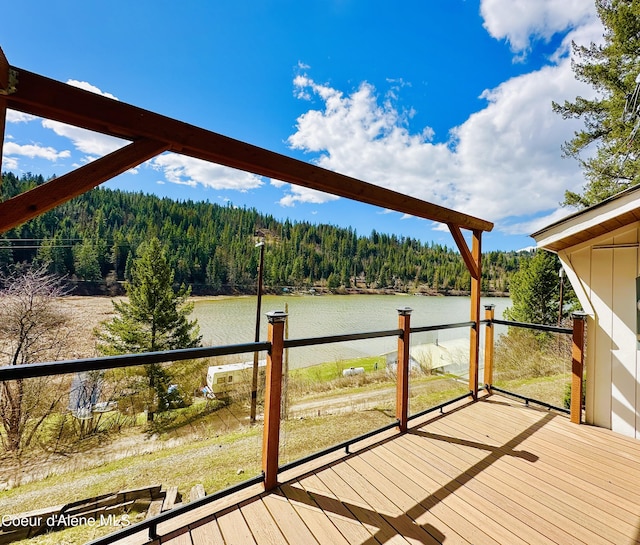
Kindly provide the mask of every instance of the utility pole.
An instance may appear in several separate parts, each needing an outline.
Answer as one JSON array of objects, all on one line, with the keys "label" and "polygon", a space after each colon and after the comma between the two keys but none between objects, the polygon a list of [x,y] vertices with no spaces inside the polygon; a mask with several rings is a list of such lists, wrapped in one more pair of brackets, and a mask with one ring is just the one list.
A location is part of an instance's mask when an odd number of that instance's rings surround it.
[{"label": "utility pole", "polygon": [[[260,253],[258,271],[257,305],[256,312],[256,320],[254,341],[259,343],[260,329],[261,303],[263,281],[262,283],[265,244],[264,239],[255,245],[255,247],[260,247]],[[254,354],[252,374],[251,405],[250,414],[250,424],[256,423],[257,396],[258,378],[258,359],[259,355],[257,351]]]},{"label": "utility pole", "polygon": [[[286,421],[288,418],[288,410],[289,406],[288,397],[288,388],[289,366],[289,349],[285,347],[283,357],[283,373],[282,396],[282,416]],[[285,340],[289,338],[288,303],[285,303],[285,314],[288,316],[285,320],[284,338]]]}]

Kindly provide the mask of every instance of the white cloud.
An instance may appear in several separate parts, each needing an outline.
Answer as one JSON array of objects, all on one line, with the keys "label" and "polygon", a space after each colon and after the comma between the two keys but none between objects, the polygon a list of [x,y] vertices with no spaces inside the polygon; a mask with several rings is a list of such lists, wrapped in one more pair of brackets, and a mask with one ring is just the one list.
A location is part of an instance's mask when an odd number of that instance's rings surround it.
[{"label": "white cloud", "polygon": [[166,153],[152,159],[149,163],[153,168],[163,173],[167,181],[174,183],[193,187],[200,185],[217,189],[230,189],[242,191],[258,188],[264,183],[260,177],[253,174],[197,159],[171,153]]},{"label": "white cloud", "polygon": [[[524,57],[535,40],[548,40],[557,33],[566,33],[561,45],[542,69],[511,79],[481,94],[488,104],[451,131],[452,139],[449,143],[433,143],[433,129],[426,127],[418,133],[408,131],[408,121],[414,112],[400,112],[393,103],[402,81],[384,98],[377,97],[375,88],[365,82],[350,95],[314,81],[303,73],[294,79],[294,94],[303,101],[315,96],[325,102],[322,109],[310,110],[298,118],[296,131],[288,140],[292,148],[315,154],[315,162],[320,166],[496,222],[500,230],[527,235],[533,227],[569,213],[559,206],[566,189],[578,191],[585,181],[577,163],[561,157],[561,147],[581,126],[581,121],[565,121],[551,110],[551,101],[573,100],[576,96],[593,97],[595,91],[574,79],[569,56],[571,40],[585,44],[602,41],[603,29],[592,2],[583,0],[481,0],[481,11],[485,27],[494,38],[507,40],[513,51]],[[307,190],[295,188],[280,203],[290,205],[303,200]],[[524,221],[516,218],[534,218]]]},{"label": "white cloud", "polygon": [[[411,135],[406,126],[406,118],[387,100],[379,104],[373,87],[365,83],[350,96],[345,96],[340,92],[325,85],[319,85],[306,77],[299,77],[293,82],[304,93],[315,93],[325,101],[325,111],[311,110],[299,117],[297,121],[297,130],[288,140],[292,148],[320,154],[315,161],[319,166],[355,177],[363,177],[370,182],[410,193],[424,180],[423,171],[425,164],[430,164],[435,177],[446,168],[450,153],[445,144],[429,144],[432,133],[427,127],[421,134]],[[444,184],[433,179],[430,190],[444,199],[445,195]],[[397,176],[397,168],[401,165],[402,176]]]},{"label": "white cloud", "polygon": [[283,181],[274,179],[270,179],[270,185],[279,188],[285,188],[286,194],[278,201],[281,206],[290,207],[294,206],[298,203],[303,203],[320,204],[339,199],[339,197],[323,192],[300,186],[293,185]]},{"label": "white cloud", "polygon": [[[558,209],[566,189],[578,190],[584,181],[576,161],[561,158],[560,144],[572,137],[580,122],[564,120],[550,109],[552,100],[561,102],[579,95],[589,98],[594,91],[575,80],[567,56],[558,63],[507,81],[483,93],[488,105],[452,131],[452,142],[434,144],[430,128],[412,134],[406,120],[389,99],[378,99],[374,87],[365,83],[349,96],[326,85],[319,85],[306,76],[299,76],[293,81],[299,96],[314,94],[324,100],[323,110],[310,110],[298,118],[296,131],[289,139],[290,147],[316,154],[315,162],[323,167],[432,202],[496,222],[501,229],[515,231],[512,217],[545,214]],[[286,206],[303,201],[307,190],[293,187],[292,192],[280,202]]]},{"label": "white cloud", "polygon": [[34,144],[20,145],[14,142],[5,142],[3,149],[3,154],[6,156],[22,156],[32,158],[41,158],[51,161],[55,161],[62,158],[67,158],[71,155],[69,150],[58,151],[51,147],[47,147]]},{"label": "white cloud", "polygon": [[543,216],[530,219],[507,226],[504,231],[510,234],[528,234],[533,233],[566,217],[570,215],[576,211],[576,209],[569,207],[565,208],[557,209],[548,214]]},{"label": "white cloud", "polygon": [[2,168],[3,170],[12,171],[18,170],[18,160],[14,157],[9,157],[3,156],[2,159]]},{"label": "white cloud", "polygon": [[46,119],[41,122],[43,127],[53,130],[58,135],[70,139],[77,150],[94,158],[103,156],[116,150],[129,143],[128,141],[76,127],[55,121]]},{"label": "white cloud", "polygon": [[591,22],[596,18],[595,3],[591,0],[481,0],[480,12],[484,20],[484,26],[492,37],[499,39],[506,39],[514,52],[524,53],[528,50],[532,41],[536,39],[547,41],[555,34],[569,29],[576,28]]},{"label": "white cloud", "polygon": [[118,98],[112,94],[107,92],[103,91],[97,87],[85,81],[82,81],[70,79],[65,82],[69,85],[97,94],[116,100],[118,100]]},{"label": "white cloud", "polygon": [[583,176],[575,161],[561,158],[560,145],[572,137],[580,122],[564,120],[551,110],[551,100],[561,101],[579,95],[592,97],[593,91],[574,79],[569,60],[565,59],[560,65],[548,67],[510,80],[483,94],[490,103],[486,108],[474,114],[462,125],[454,130],[457,142],[454,152],[458,167],[456,189],[449,202],[457,208],[498,220],[511,216],[535,213],[555,208],[563,198],[565,189],[577,190],[583,183]]},{"label": "white cloud", "polygon": [[337,196],[311,189],[299,186],[291,185],[288,192],[279,202],[283,206],[293,206],[297,203],[305,203],[320,204],[338,199]]},{"label": "white cloud", "polygon": [[6,119],[7,123],[26,123],[39,118],[35,116],[21,112],[9,109],[7,109],[6,115]]}]

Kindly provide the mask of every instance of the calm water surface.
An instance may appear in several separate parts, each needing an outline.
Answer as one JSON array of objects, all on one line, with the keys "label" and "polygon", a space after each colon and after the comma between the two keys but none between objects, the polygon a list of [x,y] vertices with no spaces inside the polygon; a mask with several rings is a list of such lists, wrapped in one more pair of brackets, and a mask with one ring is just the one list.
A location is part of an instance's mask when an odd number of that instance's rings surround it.
[{"label": "calm water surface", "polygon": [[[350,333],[397,329],[398,317],[397,308],[408,306],[412,308],[411,323],[413,327],[436,325],[469,321],[470,297],[441,297],[366,295],[348,295],[310,296],[263,296],[262,303],[260,340],[266,340],[267,321],[265,315],[267,311],[288,309],[288,338],[293,339]],[[204,345],[224,345],[254,342],[257,300],[255,296],[196,300],[193,316],[199,320]],[[291,368],[302,367],[324,362],[366,356],[380,355],[397,349],[397,337],[383,338],[290,349],[289,360]],[[418,343],[440,341],[468,337],[469,328],[463,328],[413,335],[412,343]],[[482,304],[494,304],[496,308],[496,317],[500,319],[505,308],[512,306],[509,298],[482,298]],[[250,355],[239,355],[237,361],[250,360]]]}]

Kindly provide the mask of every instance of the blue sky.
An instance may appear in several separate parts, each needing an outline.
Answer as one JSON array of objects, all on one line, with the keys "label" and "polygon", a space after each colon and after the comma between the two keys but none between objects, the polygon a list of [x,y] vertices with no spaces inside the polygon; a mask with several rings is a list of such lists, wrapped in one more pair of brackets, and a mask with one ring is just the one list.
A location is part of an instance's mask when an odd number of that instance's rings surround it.
[{"label": "blue sky", "polygon": [[[0,45],[12,65],[85,88],[241,140],[492,221],[496,227],[483,238],[483,250],[516,250],[533,244],[528,234],[572,211],[559,207],[566,189],[577,190],[585,183],[575,160],[562,158],[560,146],[581,126],[552,114],[551,103],[594,93],[575,80],[570,69],[569,44],[601,40],[602,30],[590,0],[406,0],[400,3],[377,0],[305,0],[127,1],[25,0],[4,5]],[[362,235],[374,229],[454,246],[451,236],[441,225],[391,212],[167,153],[105,185],[172,197],[253,207],[277,217],[354,227]],[[48,121],[8,112],[2,170],[60,175],[119,147],[123,143]]]}]

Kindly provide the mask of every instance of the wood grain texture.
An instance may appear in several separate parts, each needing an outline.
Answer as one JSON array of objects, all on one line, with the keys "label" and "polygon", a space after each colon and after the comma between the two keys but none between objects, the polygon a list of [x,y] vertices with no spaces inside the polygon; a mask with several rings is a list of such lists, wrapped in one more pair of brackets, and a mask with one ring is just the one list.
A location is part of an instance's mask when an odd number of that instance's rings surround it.
[{"label": "wood grain texture", "polygon": [[[212,543],[253,543],[269,545],[276,543],[317,543],[321,545],[439,544],[450,545],[526,545],[628,545],[640,543],[640,497],[640,442],[604,429],[572,424],[566,416],[535,409],[494,394],[440,416],[426,417],[403,434],[396,435],[278,486],[272,493],[263,493],[232,507],[232,498],[225,499],[225,508],[191,530],[193,544]],[[210,531],[211,541],[203,538]]]}]

